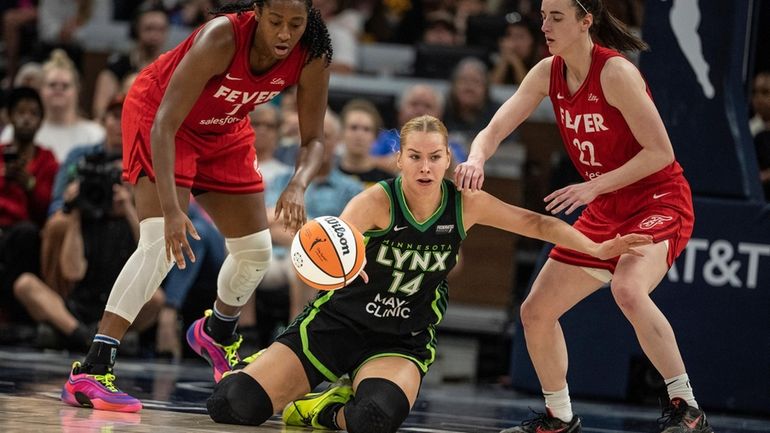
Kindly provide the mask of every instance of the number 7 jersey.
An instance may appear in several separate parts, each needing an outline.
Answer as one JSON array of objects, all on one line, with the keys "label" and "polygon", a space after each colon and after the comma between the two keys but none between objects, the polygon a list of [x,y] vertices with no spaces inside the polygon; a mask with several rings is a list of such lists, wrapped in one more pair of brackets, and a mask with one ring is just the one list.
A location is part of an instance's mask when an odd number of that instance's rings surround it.
[{"label": "number 7 jersey", "polygon": [[[569,91],[566,78],[566,68],[563,58],[554,55],[551,68],[549,96],[551,100],[559,129],[568,154],[579,173],[587,181],[622,166],[639,152],[642,148],[632,133],[621,112],[607,102],[602,90],[601,81],[601,72],[607,60],[621,54],[614,50],[595,44],[592,53],[592,59],[588,75],[579,89],[572,95]],[[638,187],[645,183],[655,185],[682,174],[682,167],[675,161],[672,164],[653,174],[636,182],[633,186]],[[648,87],[647,94],[651,97]]]}]

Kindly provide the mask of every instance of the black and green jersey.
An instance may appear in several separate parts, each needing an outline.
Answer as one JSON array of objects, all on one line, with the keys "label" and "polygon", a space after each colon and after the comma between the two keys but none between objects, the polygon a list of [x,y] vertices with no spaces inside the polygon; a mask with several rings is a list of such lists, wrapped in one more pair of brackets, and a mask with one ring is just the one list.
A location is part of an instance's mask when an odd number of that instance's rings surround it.
[{"label": "black and green jersey", "polygon": [[390,198],[391,222],[386,229],[366,232],[366,270],[370,282],[366,284],[359,278],[345,288],[323,294],[315,301],[314,305],[357,327],[383,333],[398,335],[419,332],[441,321],[445,312],[448,298],[446,277],[456,263],[459,246],[465,235],[462,217],[462,197],[451,181],[444,180],[442,184],[442,199],[439,207],[434,214],[425,221],[419,223],[409,210],[404,197],[400,178],[378,182]]}]

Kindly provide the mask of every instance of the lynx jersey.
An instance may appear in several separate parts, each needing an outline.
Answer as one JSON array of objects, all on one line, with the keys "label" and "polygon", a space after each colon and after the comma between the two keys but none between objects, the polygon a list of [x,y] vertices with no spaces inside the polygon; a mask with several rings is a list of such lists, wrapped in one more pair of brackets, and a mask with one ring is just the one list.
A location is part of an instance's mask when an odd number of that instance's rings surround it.
[{"label": "lynx jersey", "polygon": [[[622,55],[616,51],[594,44],[589,72],[580,88],[573,95],[569,91],[566,78],[566,66],[562,57],[554,56],[551,69],[549,96],[551,100],[558,126],[568,154],[578,171],[585,180],[589,180],[620,167],[636,155],[642,148],[633,135],[621,112],[607,102],[602,90],[601,81],[601,73],[606,61],[613,57]],[[665,168],[644,178],[632,185],[638,188],[643,185],[653,187],[669,181],[674,177],[682,174],[682,167],[675,161]],[[651,95],[648,87],[647,94]]]},{"label": "lynx jersey", "polygon": [[416,221],[407,206],[401,184],[403,179],[399,178],[378,182],[390,198],[391,224],[383,230],[366,232],[366,269],[370,283],[365,283],[359,278],[345,288],[323,294],[315,301],[315,305],[350,325],[380,333],[395,335],[413,335],[439,323],[442,319],[447,305],[448,296],[447,275],[456,263],[459,246],[465,235],[462,219],[462,206],[461,195],[451,181],[444,180],[442,184],[442,198],[440,206],[429,219],[421,223]]},{"label": "lynx jersey", "polygon": [[[182,128],[188,128],[195,134],[223,134],[233,132],[249,126],[247,115],[256,105],[265,103],[276,97],[282,90],[297,83],[307,56],[307,50],[301,44],[297,44],[286,58],[278,62],[268,71],[260,75],[253,74],[249,62],[249,53],[258,24],[252,11],[247,13],[225,15],[230,21],[234,29],[235,53],[229,66],[225,72],[210,79],[183,123]],[[156,110],[167,87],[174,71],[193,44],[202,27],[198,27],[190,36],[174,49],[162,55],[144,70],[136,80],[151,80],[154,84],[143,96],[143,102]]]}]

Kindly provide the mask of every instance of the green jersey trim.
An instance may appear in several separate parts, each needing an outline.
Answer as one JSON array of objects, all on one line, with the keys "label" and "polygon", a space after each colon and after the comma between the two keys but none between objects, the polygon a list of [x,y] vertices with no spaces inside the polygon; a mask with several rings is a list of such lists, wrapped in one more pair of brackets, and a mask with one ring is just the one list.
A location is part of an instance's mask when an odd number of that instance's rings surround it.
[{"label": "green jersey trim", "polygon": [[429,334],[431,338],[430,339],[426,346],[431,355],[429,359],[425,359],[421,360],[413,356],[401,353],[393,352],[385,352],[373,355],[364,360],[353,372],[353,378],[364,365],[368,362],[375,359],[389,357],[400,357],[411,361],[419,368],[423,375],[427,373],[430,367],[436,359],[436,342],[435,329],[431,326],[426,330]]},{"label": "green jersey trim", "polygon": [[418,222],[407,205],[403,192],[402,185],[402,177],[400,176],[396,179],[395,184],[396,195],[402,209],[402,213],[409,223],[421,232],[427,231],[443,213],[446,207],[448,199],[448,194],[445,182],[442,181],[441,187],[442,189],[442,197],[440,206],[436,209],[432,215],[422,222]]},{"label": "green jersey trim", "polygon": [[329,291],[327,294],[317,299],[313,304],[313,308],[305,319],[300,323],[300,334],[303,352],[308,359],[328,380],[332,382],[336,381],[338,377],[332,373],[329,369],[314,356],[309,347],[309,343],[307,331],[307,327],[319,311],[321,306],[329,300],[333,294],[333,291]]},{"label": "green jersey trim", "polygon": [[461,240],[464,240],[467,234],[464,225],[463,212],[463,208],[462,191],[456,191],[455,201],[456,215],[457,225]]},{"label": "green jersey trim", "polygon": [[364,233],[365,241],[365,245],[368,244],[369,238],[382,236],[390,232],[394,224],[395,219],[394,200],[389,187],[386,181],[379,181],[377,184],[384,190],[388,197],[390,202],[390,223],[386,228],[377,230],[369,230]]}]

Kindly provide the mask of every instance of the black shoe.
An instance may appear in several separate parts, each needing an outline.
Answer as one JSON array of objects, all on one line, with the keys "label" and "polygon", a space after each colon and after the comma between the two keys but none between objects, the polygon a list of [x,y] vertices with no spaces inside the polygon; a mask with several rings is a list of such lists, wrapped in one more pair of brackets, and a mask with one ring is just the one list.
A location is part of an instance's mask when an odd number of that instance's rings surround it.
[{"label": "black shoe", "polygon": [[535,417],[531,419],[523,421],[521,425],[503,430],[499,433],[581,433],[581,422],[579,417],[573,415],[572,421],[567,423],[558,418],[552,416],[550,410],[546,407],[546,413],[541,413],[534,411]]},{"label": "black shoe", "polygon": [[688,406],[685,400],[679,398],[675,398],[670,401],[669,406],[664,409],[662,416],[657,420],[662,433],[713,433],[712,429],[709,425],[705,415],[701,409]]}]

